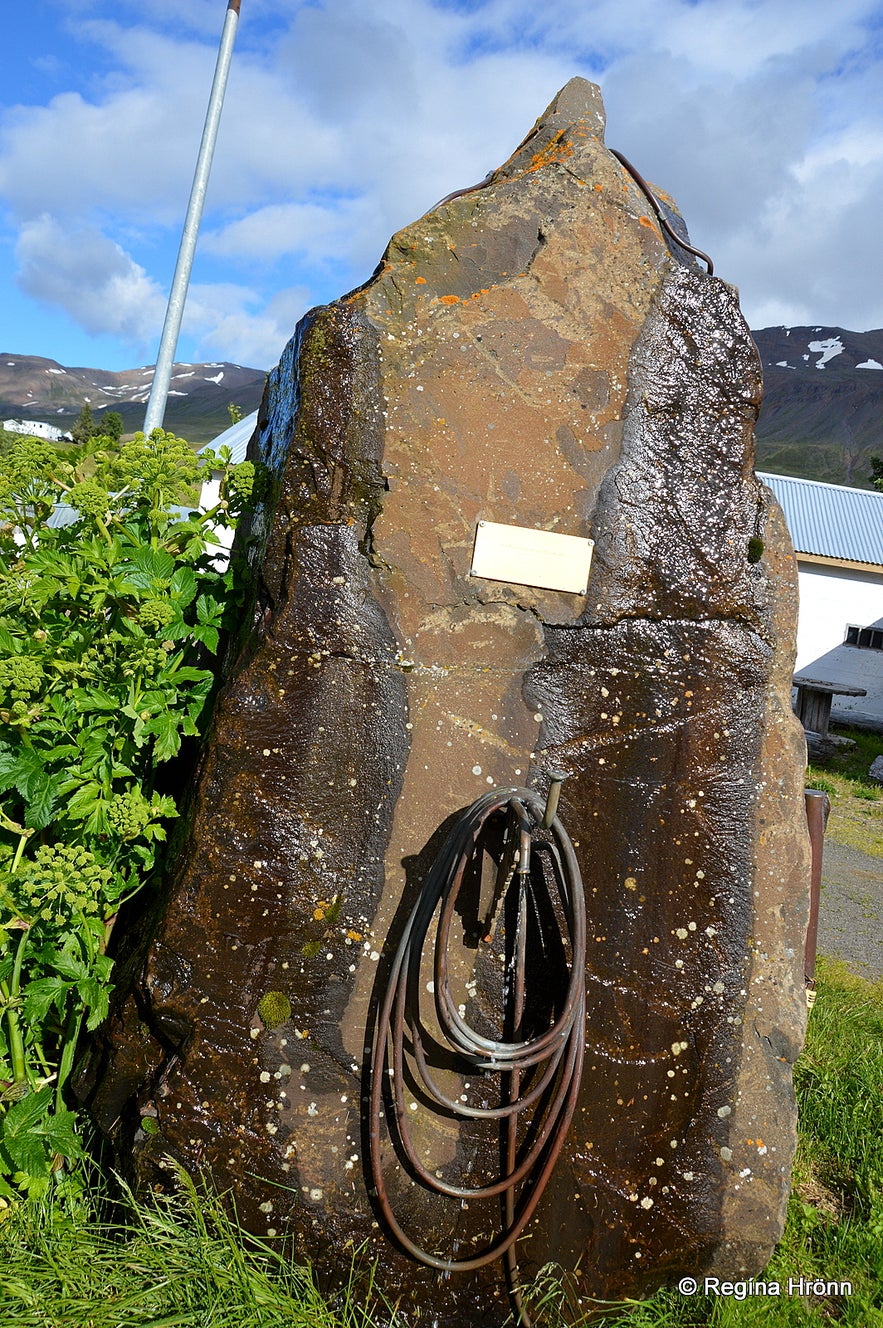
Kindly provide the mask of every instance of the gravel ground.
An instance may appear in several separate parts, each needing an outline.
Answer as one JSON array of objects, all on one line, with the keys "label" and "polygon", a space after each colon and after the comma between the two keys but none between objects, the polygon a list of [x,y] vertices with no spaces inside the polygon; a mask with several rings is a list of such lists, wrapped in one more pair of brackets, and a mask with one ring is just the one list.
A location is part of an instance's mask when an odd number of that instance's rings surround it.
[{"label": "gravel ground", "polygon": [[883,860],[826,839],[824,848],[817,952],[845,961],[854,972],[869,979],[883,979]]}]

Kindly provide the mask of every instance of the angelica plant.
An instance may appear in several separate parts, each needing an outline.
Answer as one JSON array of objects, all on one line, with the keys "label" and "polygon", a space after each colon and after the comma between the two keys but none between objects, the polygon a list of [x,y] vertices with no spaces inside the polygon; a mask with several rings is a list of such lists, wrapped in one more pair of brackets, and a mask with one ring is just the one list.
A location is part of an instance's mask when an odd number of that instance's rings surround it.
[{"label": "angelica plant", "polygon": [[[58,1171],[78,1157],[80,1145],[66,1094],[82,1033],[95,1030],[107,1015],[113,965],[107,948],[120,905],[155,878],[168,823],[179,813],[171,790],[161,784],[161,766],[179,753],[183,740],[197,736],[214,680],[212,661],[234,605],[234,572],[214,568],[215,522],[233,525],[252,489],[253,467],[233,468],[229,455],[195,454],[184,441],[157,429],[116,447],[68,453],[25,437],[0,459],[0,1196],[44,1191]],[[222,500],[209,513],[195,510],[194,496],[208,467],[222,469]],[[73,524],[56,527],[49,518],[60,503],[74,510]]]}]

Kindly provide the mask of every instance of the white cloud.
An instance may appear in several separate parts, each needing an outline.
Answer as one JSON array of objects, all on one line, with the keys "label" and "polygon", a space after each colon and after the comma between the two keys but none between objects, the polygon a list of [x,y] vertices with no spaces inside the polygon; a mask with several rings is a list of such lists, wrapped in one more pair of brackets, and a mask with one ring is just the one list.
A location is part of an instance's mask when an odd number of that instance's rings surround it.
[{"label": "white cloud", "polygon": [[[242,16],[209,195],[186,326],[214,356],[268,363],[306,305],[369,275],[391,234],[451,190],[477,181],[506,158],[560,86],[575,72],[600,79],[608,109],[609,139],[680,203],[695,242],[712,254],[721,276],[740,285],[750,320],[883,325],[883,297],[872,280],[876,222],[883,207],[883,121],[879,109],[879,61],[869,38],[878,0],[800,0],[628,0],[563,0],[544,6],[521,0],[320,0],[246,0]],[[43,105],[14,107],[0,122],[0,192],[17,222],[23,289],[66,310],[85,327],[154,341],[161,320],[155,314],[189,190],[223,14],[210,0],[126,0],[54,0],[79,15],[78,32],[103,65]],[[114,288],[120,311],[102,309]]]},{"label": "white cloud", "polygon": [[116,244],[94,228],[69,229],[55,217],[45,213],[21,227],[17,248],[20,269],[19,284],[26,293],[42,302],[59,306],[92,335],[112,334],[136,346],[149,344],[162,320],[165,301],[157,286],[140,266]]},{"label": "white cloud", "polygon": [[293,287],[279,291],[265,305],[254,293],[241,288],[205,287],[192,287],[185,322],[186,328],[194,338],[197,357],[201,360],[223,359],[259,368],[270,368],[277,362],[296,324],[313,302],[307,289]]}]

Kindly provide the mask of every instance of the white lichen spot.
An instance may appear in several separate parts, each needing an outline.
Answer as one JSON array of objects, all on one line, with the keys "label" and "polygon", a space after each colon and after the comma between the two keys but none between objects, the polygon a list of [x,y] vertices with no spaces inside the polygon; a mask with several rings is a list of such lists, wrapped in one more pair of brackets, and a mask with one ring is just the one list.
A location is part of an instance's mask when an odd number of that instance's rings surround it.
[{"label": "white lichen spot", "polygon": [[640,1206],[645,1209],[650,1209],[653,1205],[653,1199],[645,1196],[640,1202]]},{"label": "white lichen spot", "polygon": [[725,1105],[717,1109],[717,1116],[722,1119],[724,1119],[730,1116],[732,1110],[729,1105]]}]

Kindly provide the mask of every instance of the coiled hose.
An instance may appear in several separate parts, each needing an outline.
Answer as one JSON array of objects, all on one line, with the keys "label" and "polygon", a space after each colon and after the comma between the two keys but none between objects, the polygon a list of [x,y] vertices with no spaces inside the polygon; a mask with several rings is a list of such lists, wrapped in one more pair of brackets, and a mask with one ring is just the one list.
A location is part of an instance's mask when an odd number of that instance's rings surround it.
[{"label": "coiled hose", "polygon": [[[571,841],[554,811],[561,777],[556,777],[547,803],[526,787],[491,790],[460,815],[432,866],[402,934],[375,1023],[369,1098],[369,1159],[375,1199],[391,1232],[406,1251],[427,1266],[448,1272],[476,1270],[505,1255],[520,1323],[529,1323],[517,1292],[514,1245],[535,1211],[561,1151],[578,1097],[585,1049],[585,903],[581,877]],[[453,920],[466,875],[485,831],[498,829],[500,820],[505,822],[505,838],[493,895],[483,926],[482,942],[491,943],[501,914],[507,919],[505,942],[507,958],[503,1041],[481,1034],[465,1022],[451,989],[448,960]],[[382,1166],[383,1119],[406,1175],[429,1191],[459,1200],[502,1199],[501,1231],[479,1253],[459,1259],[423,1249],[405,1232],[393,1209]],[[411,1136],[404,1094],[407,1073],[411,1074],[424,1103],[450,1119],[498,1121],[503,1136],[498,1179],[471,1187],[447,1181],[421,1163]],[[549,892],[556,918],[563,919],[561,943],[569,971],[548,1013],[548,1026],[524,1036],[528,911],[538,909],[535,890],[549,891],[550,881],[558,900]],[[440,1039],[448,1045],[440,1060],[466,1074],[498,1077],[499,1106],[473,1106],[446,1093],[437,1083],[429,1059],[439,1062]],[[420,1012],[421,966],[431,924],[437,913],[432,986],[437,1029],[427,1030]],[[540,965],[542,983],[548,986],[550,965]],[[531,869],[531,857],[541,859],[541,870]],[[406,1070],[406,1040],[410,1051]]]}]

